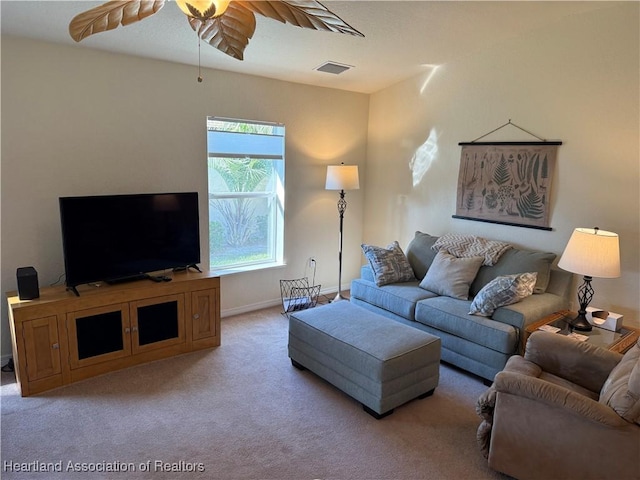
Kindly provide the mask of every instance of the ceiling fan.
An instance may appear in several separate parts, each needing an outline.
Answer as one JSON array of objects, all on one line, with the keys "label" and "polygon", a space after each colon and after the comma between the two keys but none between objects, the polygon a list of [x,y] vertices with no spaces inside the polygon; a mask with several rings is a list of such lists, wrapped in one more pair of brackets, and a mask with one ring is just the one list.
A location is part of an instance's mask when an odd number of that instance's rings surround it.
[{"label": "ceiling fan", "polygon": [[[243,53],[255,31],[256,25],[255,13],[281,22],[304,28],[329,31],[365,37],[364,35],[349,25],[319,2],[311,0],[175,0],[178,6],[186,16],[191,27],[197,34],[199,38],[226,54],[243,61]],[[126,26],[144,19],[158,12],[165,4],[166,0],[112,0],[82,13],[73,18],[69,25],[69,33],[77,43],[90,35],[114,29],[121,25]]]}]

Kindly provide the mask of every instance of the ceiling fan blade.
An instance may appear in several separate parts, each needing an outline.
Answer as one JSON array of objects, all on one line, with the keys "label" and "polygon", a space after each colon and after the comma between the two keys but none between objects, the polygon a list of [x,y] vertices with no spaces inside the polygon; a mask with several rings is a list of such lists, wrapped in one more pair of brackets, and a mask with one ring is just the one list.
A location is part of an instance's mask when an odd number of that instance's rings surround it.
[{"label": "ceiling fan blade", "polygon": [[298,27],[321,30],[353,35],[365,37],[362,33],[349,25],[319,2],[314,0],[238,0],[237,2],[250,10],[263,16],[277,20],[283,23],[289,23]]},{"label": "ceiling fan blade", "polygon": [[164,6],[166,0],[112,0],[80,14],[73,18],[69,25],[69,33],[74,40],[78,42],[93,34],[111,30],[117,28],[120,24],[124,26],[134,23],[154,14]]},{"label": "ceiling fan blade", "polygon": [[188,19],[191,26],[197,33],[200,38],[222,52],[239,60],[243,60],[243,53],[255,31],[256,27],[255,15],[250,11],[240,5],[236,2],[231,2],[223,15],[219,17],[213,18],[203,21],[190,17]]}]

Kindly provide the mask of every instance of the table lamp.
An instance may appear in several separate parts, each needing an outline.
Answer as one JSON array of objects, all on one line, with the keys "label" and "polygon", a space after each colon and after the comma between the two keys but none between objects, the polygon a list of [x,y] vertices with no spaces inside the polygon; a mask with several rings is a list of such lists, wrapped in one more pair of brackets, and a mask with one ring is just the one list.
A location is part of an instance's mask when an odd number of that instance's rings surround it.
[{"label": "table lamp", "polygon": [[586,310],[593,297],[594,292],[591,283],[593,277],[608,278],[615,278],[620,276],[620,266],[619,239],[616,233],[601,230],[597,227],[592,229],[588,228],[576,228],[572,234],[558,264],[560,268],[573,273],[583,275],[583,283],[578,289],[579,312],[576,318],[569,322],[574,329],[582,331],[589,331],[593,328],[586,318]]},{"label": "table lamp", "polygon": [[340,190],[340,197],[337,204],[339,215],[339,249],[338,258],[339,262],[338,283],[338,291],[334,301],[345,299],[341,293],[342,248],[343,244],[343,221],[344,215],[347,205],[345,198],[345,190],[354,190],[359,189],[358,165],[345,165],[342,162],[341,165],[331,165],[327,167],[327,172],[325,190]]}]

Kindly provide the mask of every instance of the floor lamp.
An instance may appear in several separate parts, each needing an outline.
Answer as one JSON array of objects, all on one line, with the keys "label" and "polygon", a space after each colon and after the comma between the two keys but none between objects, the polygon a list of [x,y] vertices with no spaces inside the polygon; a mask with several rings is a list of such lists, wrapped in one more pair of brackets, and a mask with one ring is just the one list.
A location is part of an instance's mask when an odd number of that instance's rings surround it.
[{"label": "floor lamp", "polygon": [[345,198],[345,190],[354,190],[359,189],[358,165],[345,165],[343,163],[340,165],[327,166],[327,172],[325,190],[340,190],[340,197],[337,204],[339,216],[339,249],[338,258],[339,262],[338,283],[338,291],[336,296],[333,301],[336,301],[344,299],[341,293],[342,252],[343,246],[343,221],[344,215],[347,205]]},{"label": "floor lamp", "polygon": [[589,331],[593,329],[586,317],[586,309],[594,296],[594,291],[591,285],[592,277],[609,278],[615,278],[620,276],[620,259],[618,235],[612,232],[604,231],[597,228],[592,229],[586,228],[576,228],[573,233],[558,263],[559,267],[570,272],[583,275],[583,283],[578,289],[578,299],[579,307],[578,316],[569,322],[574,329],[582,331]]}]

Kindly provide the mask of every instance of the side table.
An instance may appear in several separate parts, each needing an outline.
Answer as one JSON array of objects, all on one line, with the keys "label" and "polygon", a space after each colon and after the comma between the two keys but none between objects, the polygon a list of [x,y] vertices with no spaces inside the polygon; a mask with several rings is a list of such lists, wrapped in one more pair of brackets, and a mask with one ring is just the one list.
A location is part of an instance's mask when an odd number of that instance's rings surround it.
[{"label": "side table", "polygon": [[[615,332],[607,330],[594,326],[592,330],[588,332],[578,331],[574,332],[588,337],[585,341],[609,350],[620,353],[624,353],[632,347],[637,341],[640,336],[640,329],[622,325],[619,331]],[[521,344],[521,352],[524,353],[525,348],[529,335],[544,325],[548,325],[561,329],[555,333],[568,335],[574,331],[567,322],[578,314],[567,310],[563,310],[549,315],[536,322],[529,325],[525,329]]]}]

